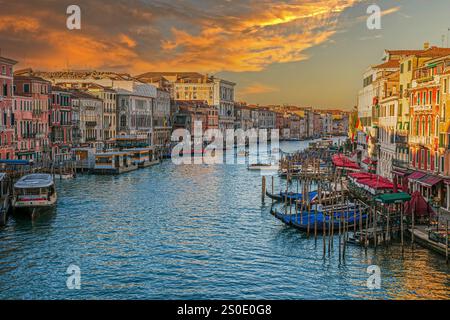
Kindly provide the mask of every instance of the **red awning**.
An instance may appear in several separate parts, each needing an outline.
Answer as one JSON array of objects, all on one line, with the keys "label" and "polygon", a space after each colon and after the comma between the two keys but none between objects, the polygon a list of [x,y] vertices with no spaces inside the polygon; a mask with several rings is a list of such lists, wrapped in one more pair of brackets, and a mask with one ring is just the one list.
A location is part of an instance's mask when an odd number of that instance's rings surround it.
[{"label": "red awning", "polygon": [[355,162],[351,161],[350,159],[345,156],[341,154],[337,154],[333,156],[332,159],[333,164],[337,167],[341,167],[345,169],[353,169],[358,170],[360,169],[359,165]]},{"label": "red awning", "polygon": [[363,172],[355,172],[353,173],[349,173],[348,176],[355,179],[370,178],[372,177],[372,175],[371,173]]},{"label": "red awning", "polygon": [[427,187],[431,187],[441,182],[443,179],[439,177],[431,175],[427,175],[425,176],[419,180],[417,180],[418,183]]},{"label": "red awning", "polygon": [[423,178],[426,174],[422,172],[417,171],[408,176],[408,179],[411,180],[417,180]]},{"label": "red awning", "polygon": [[378,164],[377,163],[377,161],[376,160],[372,160],[368,158],[365,158],[362,162],[368,165]]}]

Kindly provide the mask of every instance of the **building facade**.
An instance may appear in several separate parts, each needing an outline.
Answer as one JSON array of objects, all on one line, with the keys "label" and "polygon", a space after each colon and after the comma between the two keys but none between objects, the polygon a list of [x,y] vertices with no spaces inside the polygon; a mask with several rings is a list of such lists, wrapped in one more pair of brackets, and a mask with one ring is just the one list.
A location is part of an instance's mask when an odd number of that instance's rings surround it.
[{"label": "building facade", "polygon": [[13,68],[17,61],[0,56],[0,84],[1,84],[0,101],[0,159],[12,159],[15,157],[14,134],[14,120],[13,105],[14,101],[13,78]]}]

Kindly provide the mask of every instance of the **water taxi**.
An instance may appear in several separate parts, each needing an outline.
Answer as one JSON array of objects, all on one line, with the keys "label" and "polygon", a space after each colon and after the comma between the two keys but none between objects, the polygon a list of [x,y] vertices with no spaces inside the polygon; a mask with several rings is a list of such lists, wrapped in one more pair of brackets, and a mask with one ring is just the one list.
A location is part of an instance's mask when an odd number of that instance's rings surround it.
[{"label": "water taxi", "polygon": [[151,166],[160,163],[160,162],[156,157],[155,153],[154,152],[154,148],[151,147],[147,148],[140,148],[128,149],[122,150],[128,152],[131,154],[131,159],[133,164],[138,166],[139,168],[143,168]]},{"label": "water taxi", "polygon": [[48,174],[30,174],[22,177],[14,184],[14,188],[12,204],[13,208],[18,211],[23,210],[31,212],[34,216],[36,209],[47,209],[53,207],[56,203],[57,199],[57,195],[52,175]]},{"label": "water taxi", "polygon": [[111,152],[99,153],[95,154],[95,164],[93,169],[93,173],[98,174],[119,174],[139,169],[138,168],[138,165],[132,162],[131,153],[126,151],[117,151]]}]

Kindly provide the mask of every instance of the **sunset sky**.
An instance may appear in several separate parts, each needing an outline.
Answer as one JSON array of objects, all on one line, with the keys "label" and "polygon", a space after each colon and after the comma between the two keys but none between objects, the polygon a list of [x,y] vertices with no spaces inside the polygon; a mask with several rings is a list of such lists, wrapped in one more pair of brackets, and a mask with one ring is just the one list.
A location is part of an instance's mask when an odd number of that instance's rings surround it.
[{"label": "sunset sky", "polygon": [[[365,1],[361,0],[292,0],[280,1],[258,0],[61,0],[16,0],[0,0],[0,46],[3,56],[20,61],[18,68],[30,67],[41,70],[78,69],[96,69],[126,72],[135,75],[151,71],[197,71],[212,74],[238,83],[237,99],[260,104],[292,104],[322,108],[350,109],[355,104],[357,91],[362,86],[362,73],[371,64],[379,63],[384,49],[420,49],[427,40],[433,45],[442,46],[442,35],[447,36],[450,25],[450,0]],[[366,28],[367,8],[372,3],[378,4],[383,11],[382,30],[370,30]],[[82,30],[67,30],[66,25],[66,7],[74,3],[81,7]]]}]

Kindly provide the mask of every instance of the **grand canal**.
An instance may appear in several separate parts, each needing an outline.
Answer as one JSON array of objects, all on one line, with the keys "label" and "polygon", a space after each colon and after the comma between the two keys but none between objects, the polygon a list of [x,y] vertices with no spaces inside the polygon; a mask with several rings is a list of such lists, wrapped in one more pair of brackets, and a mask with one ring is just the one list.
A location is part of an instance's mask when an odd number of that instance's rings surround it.
[{"label": "grand canal", "polygon": [[[412,250],[408,246],[403,257],[398,245],[365,252],[358,247],[349,246],[345,262],[339,263],[337,248],[330,256],[323,260],[321,243],[283,225],[269,213],[270,202],[261,203],[261,177],[259,173],[248,171],[245,165],[194,165],[176,166],[167,161],[160,165],[118,176],[81,175],[74,180],[58,181],[57,187],[59,198],[56,210],[33,221],[11,217],[7,225],[0,230],[0,298],[5,299],[206,299],[379,299],[450,298],[449,270],[443,258],[419,246]],[[69,290],[66,285],[67,269],[73,263],[81,268],[81,290]],[[378,265],[381,269],[381,289],[372,291],[365,285],[368,277],[366,270],[369,265]],[[283,149],[296,149],[306,146],[305,142],[284,143]],[[276,178],[276,189],[282,183]]]}]

